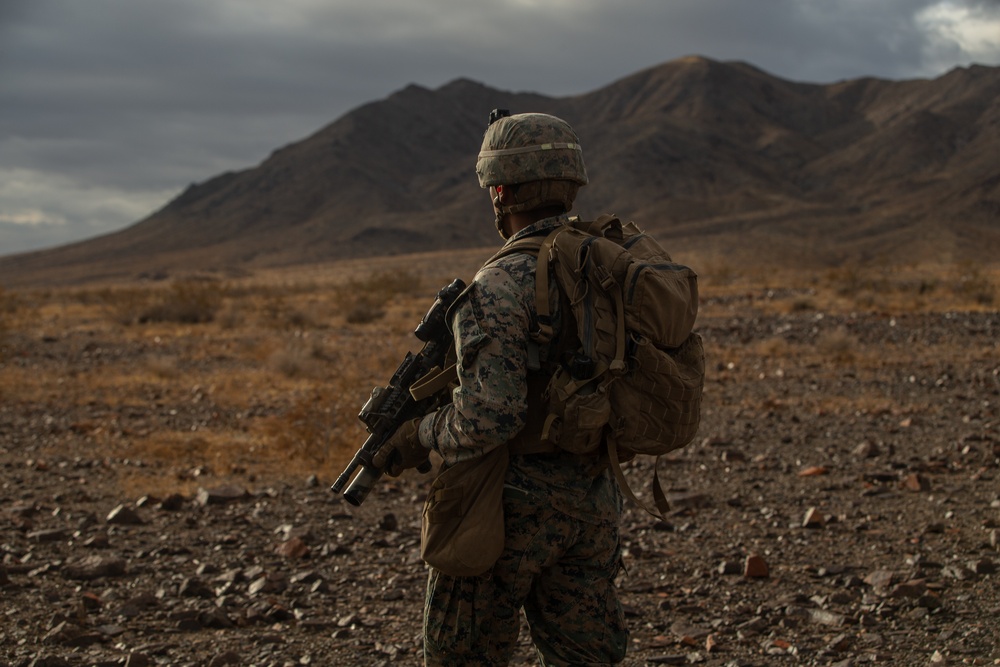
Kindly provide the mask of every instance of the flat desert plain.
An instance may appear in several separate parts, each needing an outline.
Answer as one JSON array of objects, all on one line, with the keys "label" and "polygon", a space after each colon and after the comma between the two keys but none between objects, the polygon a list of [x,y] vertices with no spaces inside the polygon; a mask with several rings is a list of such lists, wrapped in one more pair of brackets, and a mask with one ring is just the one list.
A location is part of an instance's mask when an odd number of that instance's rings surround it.
[{"label": "flat desert plain", "polygon": [[[456,276],[469,280],[485,252],[310,267],[243,277],[194,276],[150,282],[0,292],[0,663],[14,665],[420,665],[421,609],[426,572],[418,554],[421,503],[432,476],[414,473],[383,481],[360,508],[352,507],[327,489],[366,434],[356,415],[374,385],[385,383],[406,351],[419,349],[412,331],[439,288]],[[1000,318],[997,268],[972,265],[853,267],[784,273],[689,261],[701,275],[700,330],[708,356],[702,427],[695,443],[658,461],[672,507],[664,522],[631,505],[626,509],[620,591],[632,633],[627,665],[1000,665]],[[625,472],[641,498],[648,499],[652,460],[636,460]],[[535,664],[524,628],[514,665]]]}]

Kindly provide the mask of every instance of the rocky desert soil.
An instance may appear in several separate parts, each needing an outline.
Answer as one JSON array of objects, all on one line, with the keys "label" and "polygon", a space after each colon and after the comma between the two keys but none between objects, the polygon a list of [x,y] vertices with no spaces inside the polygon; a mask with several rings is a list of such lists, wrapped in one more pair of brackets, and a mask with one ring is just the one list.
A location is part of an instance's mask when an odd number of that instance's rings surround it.
[{"label": "rocky desert soil", "polygon": [[[979,309],[944,312],[825,312],[815,307],[771,309],[758,306],[784,296],[768,291],[707,298],[699,326],[710,357],[702,426],[697,442],[659,462],[673,508],[664,523],[631,506],[625,516],[625,568],[619,583],[633,634],[626,665],[1000,665],[1000,348],[1000,313]],[[331,476],[281,469],[188,470],[179,476],[176,465],[99,448],[102,430],[125,444],[157,429],[249,419],[254,415],[230,414],[205,391],[199,401],[164,393],[120,410],[100,400],[65,403],[57,393],[26,395],[12,380],[15,371],[59,375],[69,384],[141,358],[149,350],[96,329],[48,333],[14,328],[4,334],[0,379],[0,664],[16,666],[421,665],[421,609],[425,571],[419,556],[419,510],[430,477],[412,474],[382,484],[359,509],[330,493]],[[651,462],[639,461],[627,473],[645,498]],[[524,629],[515,665],[536,664]],[[149,488],[121,483],[138,471]],[[233,359],[207,356],[197,363],[226,364]]]}]

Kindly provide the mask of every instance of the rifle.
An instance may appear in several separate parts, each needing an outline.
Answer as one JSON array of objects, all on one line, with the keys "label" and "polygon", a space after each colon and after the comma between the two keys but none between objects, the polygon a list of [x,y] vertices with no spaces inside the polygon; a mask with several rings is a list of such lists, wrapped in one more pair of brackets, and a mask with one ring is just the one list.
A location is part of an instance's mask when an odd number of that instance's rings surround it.
[{"label": "rifle", "polygon": [[[453,337],[446,319],[447,311],[467,285],[462,280],[456,279],[439,291],[433,304],[416,328],[413,334],[425,344],[416,355],[408,351],[386,387],[375,387],[359,414],[359,419],[365,424],[370,435],[331,487],[333,493],[340,493],[360,466],[361,470],[344,492],[345,499],[354,506],[360,506],[384,471],[373,464],[372,457],[404,422],[427,414],[439,406],[442,396],[437,394],[416,400],[410,392],[412,385],[432,372],[443,368],[446,355],[453,345]],[[430,471],[429,463],[417,469],[423,472]]]}]

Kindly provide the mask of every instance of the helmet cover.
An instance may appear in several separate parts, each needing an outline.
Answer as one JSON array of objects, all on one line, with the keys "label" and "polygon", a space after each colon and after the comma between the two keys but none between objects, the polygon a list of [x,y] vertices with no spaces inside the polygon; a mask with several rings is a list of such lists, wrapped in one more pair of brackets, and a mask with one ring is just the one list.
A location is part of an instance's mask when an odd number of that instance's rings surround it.
[{"label": "helmet cover", "polygon": [[566,122],[554,116],[540,113],[525,113],[501,118],[487,128],[476,166],[480,187],[485,188],[498,185],[514,185],[533,181],[568,180],[580,186],[588,184],[588,180],[578,137]]}]

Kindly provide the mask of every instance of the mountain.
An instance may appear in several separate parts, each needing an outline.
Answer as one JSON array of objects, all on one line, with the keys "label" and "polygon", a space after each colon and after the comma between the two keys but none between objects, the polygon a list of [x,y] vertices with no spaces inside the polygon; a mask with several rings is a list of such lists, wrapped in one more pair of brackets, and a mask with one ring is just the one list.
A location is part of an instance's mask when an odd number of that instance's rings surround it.
[{"label": "mountain", "polygon": [[577,212],[587,216],[609,211],[638,221],[681,255],[690,251],[732,262],[826,265],[845,261],[994,260],[1000,233],[1000,67],[961,67],[933,80],[891,81],[867,78],[820,85],[783,80],[744,63],[688,57],[641,71],[590,93],[566,98],[500,91],[463,78],[433,90],[414,85],[352,111],[307,138],[279,149],[254,168],[222,174],[188,189],[147,218],[122,231],[62,247],[0,258],[0,285],[77,281],[191,271],[238,271],[356,257],[498,244],[488,199],[475,180],[474,163],[490,108],[549,112],[568,120],[580,135],[591,180],[578,199]]}]

